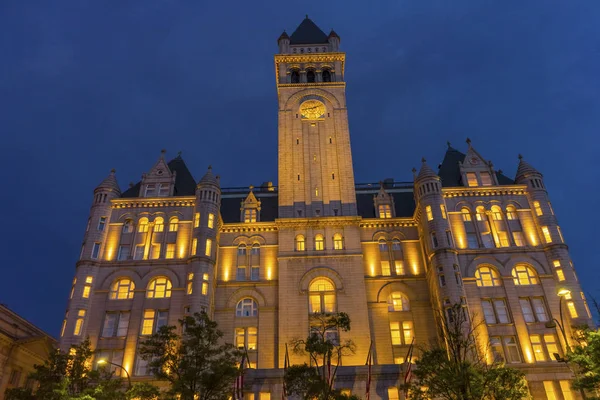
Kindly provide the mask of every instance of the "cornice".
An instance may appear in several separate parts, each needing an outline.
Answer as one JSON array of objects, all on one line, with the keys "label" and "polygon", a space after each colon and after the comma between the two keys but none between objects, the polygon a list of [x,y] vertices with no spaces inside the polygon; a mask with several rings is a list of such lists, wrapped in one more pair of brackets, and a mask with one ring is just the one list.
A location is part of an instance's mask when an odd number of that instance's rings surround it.
[{"label": "cornice", "polygon": [[337,216],[338,217],[306,218],[294,218],[276,219],[275,223],[279,229],[302,228],[317,228],[327,226],[333,226],[337,227],[346,226],[358,226],[362,220],[362,217],[358,216],[341,217]]},{"label": "cornice", "polygon": [[458,187],[442,188],[442,194],[444,198],[459,197],[474,197],[483,196],[506,195],[527,195],[527,185],[504,185],[502,186],[469,187]]},{"label": "cornice", "polygon": [[324,53],[314,53],[292,54],[277,54],[274,56],[276,65],[280,63],[294,63],[321,62],[325,62],[338,61],[345,62],[345,53],[341,52],[328,52]]},{"label": "cornice", "polygon": [[314,82],[308,83],[304,82],[306,83],[294,83],[278,84],[278,88],[285,88],[290,87],[294,88],[303,87],[327,87],[329,88],[334,87],[338,87],[345,88],[346,86],[346,82]]},{"label": "cornice", "polygon": [[241,222],[239,223],[231,223],[223,224],[220,230],[220,233],[233,233],[256,232],[272,232],[278,230],[276,223],[270,222],[261,222],[245,223]]},{"label": "cornice", "polygon": [[402,227],[417,227],[418,225],[414,219],[410,218],[389,218],[385,219],[377,218],[373,218],[371,219],[366,219],[362,220],[359,226],[364,229],[371,228],[379,228]]},{"label": "cornice", "polygon": [[196,198],[195,196],[183,196],[179,197],[149,198],[139,198],[115,199],[111,201],[111,207],[116,209],[127,208],[143,208],[166,207],[191,207],[195,206]]}]

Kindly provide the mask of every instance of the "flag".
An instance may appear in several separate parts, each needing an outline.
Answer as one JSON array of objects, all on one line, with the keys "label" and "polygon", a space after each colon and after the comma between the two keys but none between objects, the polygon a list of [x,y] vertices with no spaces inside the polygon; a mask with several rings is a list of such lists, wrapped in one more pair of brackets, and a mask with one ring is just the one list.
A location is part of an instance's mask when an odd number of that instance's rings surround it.
[{"label": "flag", "polygon": [[332,355],[330,350],[328,353],[327,362],[327,381],[328,385],[331,385],[332,381],[331,370],[332,365],[331,364],[331,359]]},{"label": "flag", "polygon": [[244,367],[245,367],[247,351],[243,351],[242,357],[239,368],[239,373],[235,381],[234,386],[234,391],[233,400],[243,400],[243,395],[244,373]]},{"label": "flag", "polygon": [[287,342],[284,348],[286,348],[284,360],[284,379],[283,383],[282,400],[284,400],[288,397],[285,381],[285,374],[287,370],[287,369],[290,365]]},{"label": "flag", "polygon": [[368,370],[366,386],[366,400],[369,400],[370,398],[371,375],[372,371],[371,372],[372,364],[372,341],[371,341],[367,358],[366,365],[368,365]]},{"label": "flag", "polygon": [[410,381],[412,377],[412,361],[414,342],[414,336],[409,347],[405,362],[406,366],[406,372],[404,378],[404,383],[405,385],[410,382]]}]

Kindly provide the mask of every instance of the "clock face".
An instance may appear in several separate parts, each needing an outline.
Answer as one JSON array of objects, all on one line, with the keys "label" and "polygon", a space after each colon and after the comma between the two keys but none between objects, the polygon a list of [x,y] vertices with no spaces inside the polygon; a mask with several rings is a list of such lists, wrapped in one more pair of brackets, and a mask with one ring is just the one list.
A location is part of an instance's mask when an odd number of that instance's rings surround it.
[{"label": "clock face", "polygon": [[308,100],[301,104],[300,108],[300,112],[302,117],[308,119],[317,119],[322,117],[325,113],[325,105],[319,101],[315,100]]}]

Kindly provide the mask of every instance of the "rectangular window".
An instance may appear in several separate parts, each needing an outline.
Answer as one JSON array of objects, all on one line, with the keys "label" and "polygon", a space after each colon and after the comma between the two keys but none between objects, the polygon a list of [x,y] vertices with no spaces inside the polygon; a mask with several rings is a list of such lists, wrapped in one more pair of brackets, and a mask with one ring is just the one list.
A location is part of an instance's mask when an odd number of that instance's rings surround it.
[{"label": "rectangular window", "polygon": [[315,239],[315,249],[316,251],[320,251],[324,250],[324,241],[322,237],[322,236]]},{"label": "rectangular window", "polygon": [[574,396],[571,389],[570,382],[566,380],[560,380],[559,382],[560,386],[563,396],[564,400],[574,400]]},{"label": "rectangular window", "polygon": [[237,267],[236,280],[239,281],[245,281],[246,279],[246,266],[239,266]]},{"label": "rectangular window", "polygon": [[98,259],[99,253],[100,248],[101,244],[100,242],[95,242],[93,245],[91,256],[92,259]]},{"label": "rectangular window", "polygon": [[546,357],[545,354],[541,340],[540,335],[534,334],[536,335],[530,335],[530,339],[536,361],[546,361]]},{"label": "rectangular window", "polygon": [[187,278],[187,284],[186,293],[187,295],[191,295],[193,292],[193,283],[194,273],[188,273]]},{"label": "rectangular window", "polygon": [[215,215],[213,213],[209,213],[208,216],[208,220],[207,227],[213,229],[214,227],[214,223]]},{"label": "rectangular window", "polygon": [[86,284],[83,289],[82,298],[89,298],[91,290],[91,286]]},{"label": "rectangular window", "polygon": [[479,246],[477,238],[477,235],[474,233],[467,233],[467,238],[468,248],[478,248]]},{"label": "rectangular window", "polygon": [[81,310],[78,310],[76,322],[74,329],[74,335],[76,336],[80,336],[82,332],[83,322],[84,324],[84,319],[86,314],[86,310],[85,310],[79,309]]},{"label": "rectangular window", "polygon": [[212,240],[210,239],[206,239],[205,253],[205,257],[206,256],[210,257],[211,256],[212,244]]},{"label": "rectangular window", "polygon": [[513,231],[513,238],[516,246],[521,247],[525,246],[525,242],[524,240],[523,233],[519,231],[515,231],[514,233]]},{"label": "rectangular window", "polygon": [[387,219],[392,217],[391,214],[391,210],[390,205],[384,204],[386,205],[380,205],[378,206],[379,212],[379,218]]},{"label": "rectangular window", "polygon": [[168,243],[166,249],[165,259],[173,259],[175,256],[175,244],[173,243]]},{"label": "rectangular window", "polygon": [[130,314],[129,312],[123,312],[119,313],[106,313],[106,314],[102,331],[102,337],[124,337],[126,336],[129,324]]},{"label": "rectangular window", "polygon": [[573,318],[578,318],[578,314],[573,301],[568,301],[566,302],[567,308],[572,319]]},{"label": "rectangular window", "polygon": [[498,231],[497,234],[498,234],[499,246],[497,247],[509,247],[509,243],[508,236],[507,232],[503,231]]},{"label": "rectangular window", "polygon": [[497,322],[492,303],[490,300],[483,300],[482,302],[482,306],[485,320],[487,324],[496,324]]},{"label": "rectangular window", "polygon": [[195,213],[194,216],[194,228],[195,228],[199,227],[200,219],[200,215],[199,213]]},{"label": "rectangular window", "polygon": [[405,273],[403,262],[404,261],[399,260],[395,260],[394,262],[396,275],[404,275]]},{"label": "rectangular window", "polygon": [[545,307],[544,303],[543,298],[532,298],[532,303],[537,320],[541,322],[546,322],[549,320]]},{"label": "rectangular window", "polygon": [[401,345],[402,343],[401,334],[400,323],[398,322],[390,322],[390,331],[391,335],[392,345]]},{"label": "rectangular window", "polygon": [[158,259],[160,256],[161,245],[159,244],[152,244],[151,250],[151,259]]},{"label": "rectangular window", "polygon": [[518,346],[516,340],[514,336],[509,336],[503,338],[507,356],[507,363],[521,363],[521,358],[519,353]]},{"label": "rectangular window", "polygon": [[427,205],[429,206],[426,206],[426,210],[427,220],[429,221],[433,220],[433,215],[431,206]]},{"label": "rectangular window", "polygon": [[155,315],[156,314],[155,310],[145,310],[144,312],[142,324],[142,330],[141,334],[144,335],[150,335],[154,333],[153,331]]},{"label": "rectangular window", "polygon": [[542,216],[543,214],[543,212],[540,204],[539,201],[534,201],[533,204],[535,212],[537,216]]},{"label": "rectangular window", "polygon": [[169,232],[177,232],[178,230],[179,220],[176,218],[172,218],[169,223]]},{"label": "rectangular window", "polygon": [[505,360],[503,347],[502,346],[501,338],[499,337],[491,337],[490,340],[490,346],[494,362],[502,362]]},{"label": "rectangular window", "polygon": [[249,327],[247,328],[246,329],[247,341],[246,346],[247,350],[256,350],[257,348],[257,328],[255,327]]},{"label": "rectangular window", "polygon": [[478,186],[478,182],[477,178],[476,173],[466,173],[467,182],[467,186],[471,187],[475,187]]},{"label": "rectangular window", "polygon": [[144,256],[144,254],[145,246],[143,245],[136,245],[135,250],[134,256],[134,260],[142,260]]},{"label": "rectangular window", "polygon": [[404,344],[409,344],[412,342],[413,334],[413,325],[412,321],[406,321],[402,322],[402,328],[403,332]]},{"label": "rectangular window", "polygon": [[542,226],[542,230],[545,242],[546,243],[552,243],[552,238],[550,234],[549,229],[547,226]]},{"label": "rectangular window", "polygon": [[485,232],[487,233],[482,233],[481,237],[482,239],[483,246],[486,248],[493,248],[495,247],[494,243],[493,238],[490,232]]},{"label": "rectangular window", "polygon": [[250,271],[251,273],[251,277],[249,278],[253,281],[257,281],[259,280],[259,276],[260,270],[259,266],[252,266]]},{"label": "rectangular window", "polygon": [[209,277],[210,276],[206,273],[203,274],[202,291],[202,295],[207,295],[208,293]]},{"label": "rectangular window", "polygon": [[440,205],[440,209],[441,213],[443,219],[447,219],[447,215],[445,205]]},{"label": "rectangular window", "polygon": [[271,394],[268,392],[260,392],[259,395],[259,400],[271,400]]},{"label": "rectangular window", "polygon": [[391,274],[390,266],[390,262],[388,261],[381,261],[381,263],[382,275],[386,276],[390,276]]},{"label": "rectangular window", "polygon": [[165,197],[169,195],[169,184],[159,184],[158,187],[158,196],[161,197]]},{"label": "rectangular window", "polygon": [[338,237],[337,233],[335,236],[334,234],[334,250],[342,250],[343,248],[343,239],[340,234]]},{"label": "rectangular window", "polygon": [[145,193],[145,197],[151,197],[156,195],[156,185],[154,184],[148,184],[146,187]]},{"label": "rectangular window", "polygon": [[246,209],[244,212],[244,221],[245,223],[249,223],[256,222],[257,210],[255,209]]},{"label": "rectangular window", "polygon": [[543,339],[544,337],[544,344],[545,342],[547,353],[548,351],[549,360],[553,361],[557,361],[556,356],[556,355],[560,355],[557,343],[556,338],[553,334],[544,334]]},{"label": "rectangular window", "polygon": [[543,381],[543,383],[547,399],[550,400],[557,400],[557,396],[554,388],[554,384],[553,381]]},{"label": "rectangular window", "polygon": [[143,359],[138,353],[136,356],[136,361],[135,370],[134,374],[137,376],[146,376],[150,374],[150,372],[148,366],[148,361]]},{"label": "rectangular window", "polygon": [[399,391],[397,387],[391,387],[387,389],[388,393],[388,400],[399,400]]},{"label": "rectangular window", "polygon": [[534,322],[535,322],[535,317],[530,302],[528,298],[521,298],[519,300],[523,315],[525,322],[529,323]]},{"label": "rectangular window", "polygon": [[129,257],[130,246],[119,246],[117,258],[120,261],[127,260]]},{"label": "rectangular window", "polygon": [[400,357],[394,357],[394,364],[403,364],[405,362],[405,358],[402,356],[398,356]]},{"label": "rectangular window", "polygon": [[104,231],[106,223],[106,221],[107,217],[103,216],[99,218],[98,227],[97,226],[98,231]]},{"label": "rectangular window", "polygon": [[192,255],[196,255],[197,253],[197,238],[194,238],[192,241],[192,246],[191,253]]},{"label": "rectangular window", "polygon": [[432,246],[433,248],[437,248],[439,244],[437,239],[436,234],[437,233],[433,232],[431,234]]},{"label": "rectangular window", "polygon": [[480,175],[482,186],[492,186],[492,179],[490,173],[486,172],[480,172]]}]

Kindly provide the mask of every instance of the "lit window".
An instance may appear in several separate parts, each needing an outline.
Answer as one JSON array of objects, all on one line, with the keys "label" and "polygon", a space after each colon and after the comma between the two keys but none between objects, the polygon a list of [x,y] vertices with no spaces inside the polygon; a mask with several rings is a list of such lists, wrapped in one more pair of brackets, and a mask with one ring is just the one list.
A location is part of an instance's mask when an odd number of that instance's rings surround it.
[{"label": "lit window", "polygon": [[483,206],[478,206],[476,209],[476,219],[479,221],[484,221],[486,220],[485,209]]},{"label": "lit window", "polygon": [[478,287],[486,287],[501,286],[502,283],[496,270],[490,267],[486,266],[480,266],[475,273],[476,283]]},{"label": "lit window", "polygon": [[407,345],[412,342],[413,334],[413,325],[412,321],[405,321],[401,322],[390,322],[390,330],[392,342],[392,345]]},{"label": "lit window", "polygon": [[135,283],[131,280],[126,278],[122,278],[114,282],[111,286],[109,297],[112,300],[132,299],[134,295]]},{"label": "lit window", "polygon": [[147,232],[148,232],[148,219],[144,217],[145,218],[140,218],[138,222],[138,232],[142,233]]},{"label": "lit window", "polygon": [[130,254],[130,247],[128,246],[119,246],[117,257],[117,260],[121,261],[126,260],[129,258]]},{"label": "lit window", "polygon": [[244,212],[244,221],[245,223],[249,223],[256,222],[257,216],[257,210],[255,209],[246,209]]},{"label": "lit window", "polygon": [[74,333],[72,333],[76,336],[80,336],[82,332],[82,329],[84,321],[86,314],[86,310],[80,309],[77,313],[77,317],[74,329]]},{"label": "lit window", "polygon": [[467,184],[469,187],[473,187],[478,186],[478,183],[476,173],[466,173],[467,183]]},{"label": "lit window", "polygon": [[142,243],[141,245],[136,245],[135,250],[134,256],[134,260],[142,260],[144,257],[145,247]]},{"label": "lit window", "polygon": [[303,235],[297,235],[295,239],[295,250],[298,251],[304,251],[305,249],[305,240]]},{"label": "lit window", "polygon": [[106,313],[103,327],[101,337],[125,337],[127,334],[130,318],[130,312],[113,312],[111,313]]},{"label": "lit window", "polygon": [[236,328],[235,333],[235,345],[238,349],[255,350],[257,349],[257,327],[247,327],[245,328]]},{"label": "lit window", "polygon": [[433,220],[433,215],[431,206],[427,205],[429,206],[426,206],[426,210],[427,220],[429,221]]},{"label": "lit window", "polygon": [[143,315],[142,328],[141,335],[151,335],[157,332],[162,326],[166,326],[168,322],[168,311],[145,310]]},{"label": "lit window", "polygon": [[410,307],[408,298],[400,292],[392,292],[388,298],[388,311],[409,311]]},{"label": "lit window", "polygon": [[259,395],[259,400],[271,400],[271,394],[268,392],[260,392]]},{"label": "lit window", "polygon": [[200,219],[200,215],[199,213],[195,213],[194,216],[194,228],[195,228],[199,227]]},{"label": "lit window", "polygon": [[206,239],[205,256],[211,257],[212,244],[212,240],[210,239]]},{"label": "lit window", "polygon": [[512,271],[513,281],[515,285],[535,285],[539,284],[537,275],[535,271],[530,267],[526,265],[516,265]]},{"label": "lit window", "polygon": [[540,204],[539,201],[533,201],[533,204],[535,212],[537,216],[542,216],[543,214],[543,212]]},{"label": "lit window", "polygon": [[145,193],[145,197],[151,197],[156,195],[156,185],[154,184],[150,184],[146,185]]},{"label": "lit window", "polygon": [[490,186],[494,183],[492,183],[492,179],[490,173],[486,172],[480,172],[480,177],[482,185],[483,186]]},{"label": "lit window", "polygon": [[342,250],[343,248],[343,239],[341,235],[342,234],[336,233],[333,237],[334,245],[334,249],[337,250]]},{"label": "lit window", "polygon": [[194,273],[188,273],[187,278],[186,293],[187,295],[191,295],[193,292],[193,281]]},{"label": "lit window", "polygon": [[472,220],[470,211],[468,208],[464,207],[461,210],[461,214],[464,222],[465,221],[470,221]]},{"label": "lit window", "polygon": [[524,237],[522,232],[518,231],[514,231],[513,234],[513,238],[516,246],[521,247],[525,246],[525,242]]},{"label": "lit window", "polygon": [[498,230],[497,232],[498,238],[498,247],[509,247],[508,233],[506,231],[502,231]]},{"label": "lit window", "polygon": [[379,218],[387,219],[388,218],[392,218],[390,205],[386,204],[384,204],[378,206],[379,214]]},{"label": "lit window", "polygon": [[550,234],[549,229],[547,226],[542,226],[542,230],[545,242],[546,243],[552,243],[552,238]]},{"label": "lit window", "polygon": [[99,252],[101,244],[100,242],[95,242],[93,245],[91,256],[92,259],[98,259],[99,255]]},{"label": "lit window", "polygon": [[194,238],[192,241],[192,246],[191,253],[192,255],[196,255],[197,253],[197,238]]},{"label": "lit window", "polygon": [[575,398],[573,394],[571,389],[570,382],[566,380],[560,380],[559,382],[560,386],[563,396],[564,400],[574,400]]},{"label": "lit window", "polygon": [[560,227],[558,225],[557,227],[557,231],[559,235],[560,240],[564,243],[564,238]]},{"label": "lit window", "polygon": [[440,209],[441,213],[443,219],[447,219],[447,215],[445,205],[440,205]]},{"label": "lit window", "polygon": [[402,343],[401,337],[402,339],[400,324],[399,322],[390,322],[390,331],[391,335],[392,345],[401,345]]},{"label": "lit window", "polygon": [[106,223],[106,219],[108,219],[104,216],[103,216],[99,218],[98,227],[97,226],[98,231],[104,231]]},{"label": "lit window", "polygon": [[404,275],[405,273],[403,262],[404,261],[399,260],[395,260],[394,262],[396,275]]},{"label": "lit window", "polygon": [[563,271],[562,268],[557,268],[555,269],[558,281],[562,282],[563,281],[566,279]]},{"label": "lit window", "polygon": [[156,217],[154,221],[154,232],[163,232],[164,230],[164,219],[161,217]]},{"label": "lit window", "polygon": [[548,355],[549,360],[552,361],[557,361],[555,356],[556,354],[560,355],[558,344],[556,338],[553,334],[544,334],[543,337],[546,348]]},{"label": "lit window", "polygon": [[208,293],[209,277],[208,273],[204,273],[203,275],[202,290],[202,295],[206,296]]},{"label": "lit window", "polygon": [[404,343],[409,345],[412,341],[413,335],[413,325],[412,321],[404,321],[403,323],[402,321],[402,326],[404,338]]},{"label": "lit window", "polygon": [[541,340],[540,335],[534,334],[536,335],[530,335],[530,339],[534,354],[536,361],[546,361],[546,357],[543,348]]},{"label": "lit window", "polygon": [[244,298],[237,303],[236,310],[236,317],[253,317],[257,316],[258,311],[258,307],[256,302],[251,298]]},{"label": "lit window", "polygon": [[146,298],[167,298],[171,297],[171,293],[172,285],[170,280],[164,277],[154,278],[149,284],[146,294]]},{"label": "lit window", "polygon": [[506,215],[508,220],[518,220],[518,215],[515,207],[511,205],[508,205],[506,208]]},{"label": "lit window", "polygon": [[214,223],[215,215],[213,213],[209,213],[208,218],[208,222],[207,224],[208,228],[213,229],[214,227]]},{"label": "lit window", "polygon": [[505,360],[504,351],[502,346],[502,342],[500,337],[490,337],[490,347],[492,354],[494,363],[495,362],[502,362]]},{"label": "lit window", "polygon": [[324,250],[324,239],[323,235],[319,234],[318,233],[315,237],[315,250],[320,251]]},{"label": "lit window", "polygon": [[161,244],[157,243],[151,245],[151,250],[150,259],[158,259],[160,256]]},{"label": "lit window", "polygon": [[335,286],[329,279],[321,277],[313,280],[309,286],[309,313],[330,313],[335,312],[336,301]]},{"label": "lit window", "polygon": [[391,276],[390,263],[389,261],[383,261],[382,259],[381,264],[382,275],[387,276]]},{"label": "lit window", "polygon": [[573,318],[578,318],[578,314],[573,301],[568,301],[566,302],[567,308],[572,319]]},{"label": "lit window", "polygon": [[158,184],[158,196],[161,197],[165,197],[169,195],[170,184]]},{"label": "lit window", "polygon": [[399,391],[397,387],[390,387],[387,389],[388,395],[388,400],[399,400]]},{"label": "lit window", "polygon": [[175,244],[173,243],[168,243],[166,247],[166,251],[165,258],[168,259],[173,259],[175,256]]},{"label": "lit window", "polygon": [[502,211],[500,207],[496,205],[495,205],[491,207],[492,216],[493,220],[500,221],[504,220],[503,219]]},{"label": "lit window", "polygon": [[129,233],[133,232],[133,222],[130,220],[126,220],[126,221],[123,226],[122,231],[122,233]]},{"label": "lit window", "polygon": [[176,217],[172,217],[169,221],[169,231],[172,232],[176,232],[178,231],[179,219]]},{"label": "lit window", "polygon": [[550,400],[557,400],[557,396],[556,392],[554,388],[554,382],[552,381],[543,381],[543,383],[547,399]]},{"label": "lit window", "polygon": [[91,290],[91,285],[93,281],[93,277],[91,276],[87,276],[86,279],[86,283],[84,286],[83,292],[82,295],[83,298],[89,298],[89,297]]},{"label": "lit window", "polygon": [[405,360],[406,359],[402,356],[398,356],[400,357],[394,357],[394,364],[404,364]]}]

